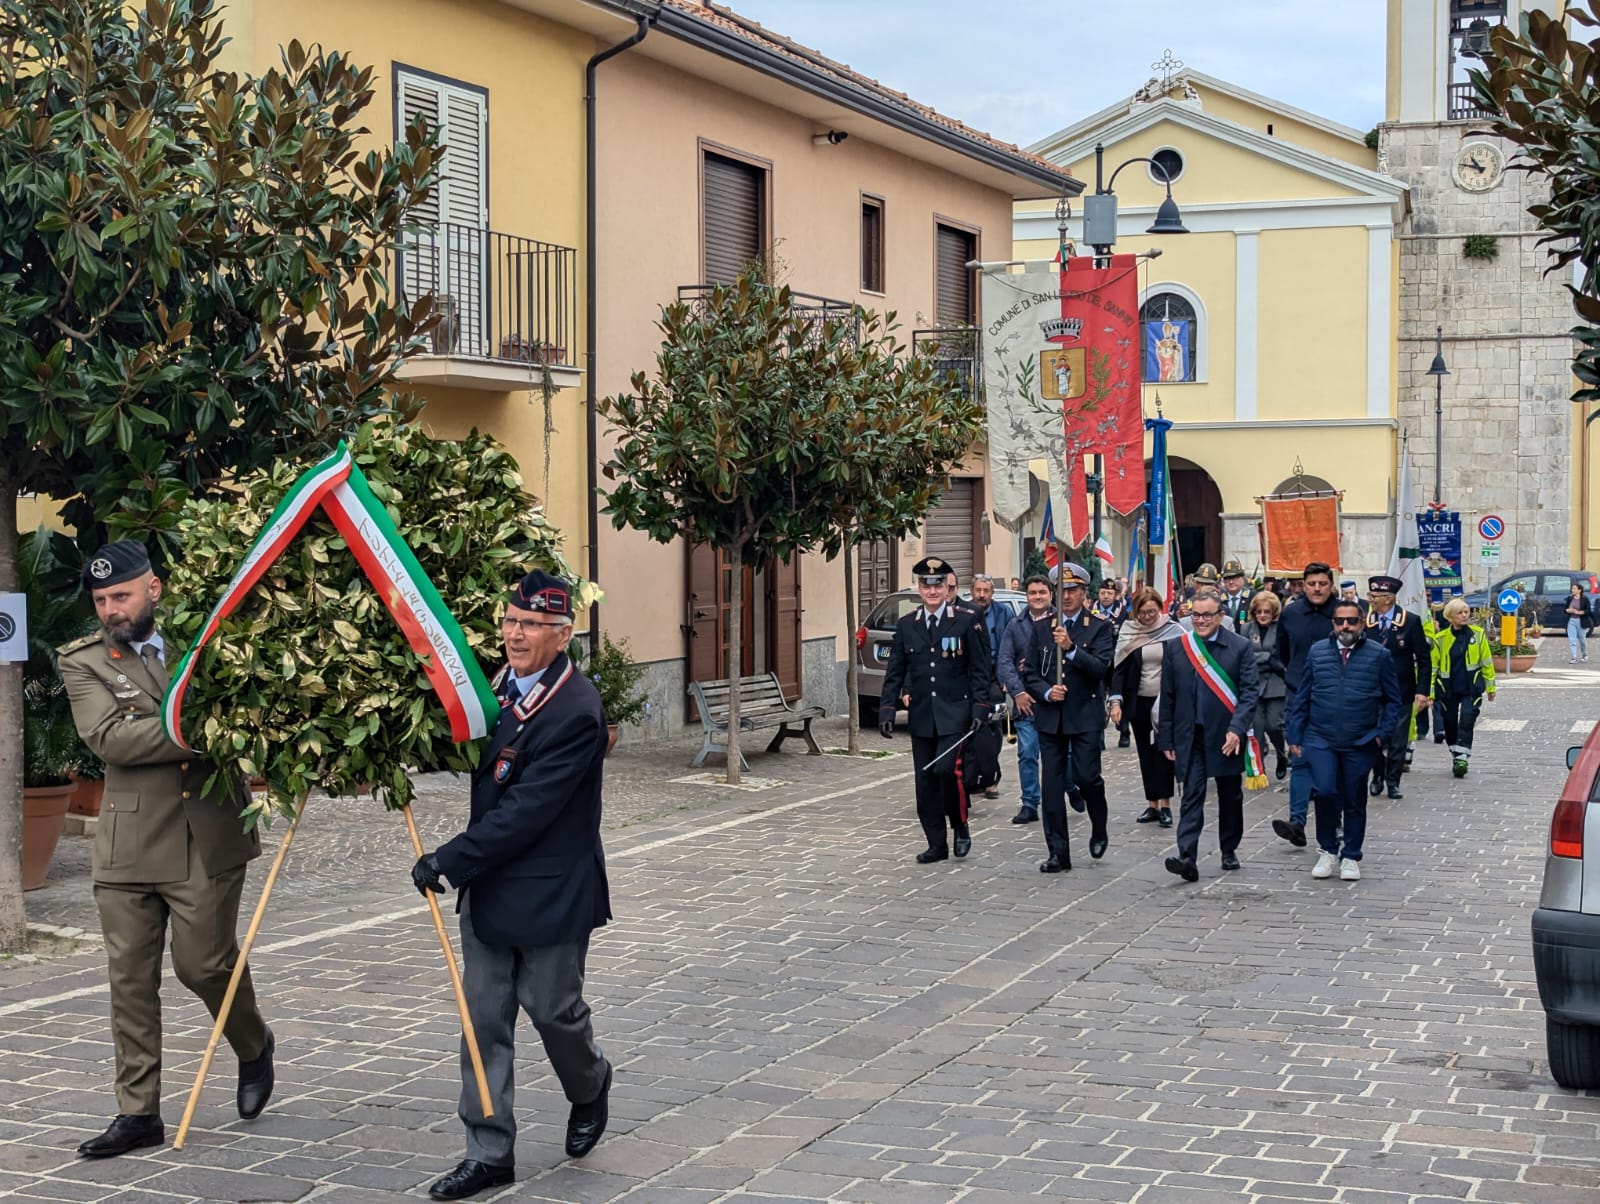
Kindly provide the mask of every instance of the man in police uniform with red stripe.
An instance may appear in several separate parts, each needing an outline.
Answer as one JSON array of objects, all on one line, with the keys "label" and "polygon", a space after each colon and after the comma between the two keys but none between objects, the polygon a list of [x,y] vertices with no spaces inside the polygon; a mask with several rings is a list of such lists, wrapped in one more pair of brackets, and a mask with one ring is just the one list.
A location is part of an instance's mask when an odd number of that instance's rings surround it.
[{"label": "man in police uniform with red stripe", "polygon": [[965,857],[971,846],[965,788],[956,769],[960,744],[989,713],[991,669],[987,634],[979,617],[970,610],[955,608],[945,585],[953,570],[941,557],[926,557],[913,566],[922,605],[897,623],[880,697],[880,733],[886,738],[893,737],[897,707],[907,709],[915,769],[917,812],[929,846],[915,858],[921,865],[948,859],[953,841],[955,857]]}]

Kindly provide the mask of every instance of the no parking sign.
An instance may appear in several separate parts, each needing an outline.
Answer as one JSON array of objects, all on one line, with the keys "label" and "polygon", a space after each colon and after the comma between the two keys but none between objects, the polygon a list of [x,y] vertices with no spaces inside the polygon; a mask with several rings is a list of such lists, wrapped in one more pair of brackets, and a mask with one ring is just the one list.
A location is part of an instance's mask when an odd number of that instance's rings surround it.
[{"label": "no parking sign", "polygon": [[0,662],[24,662],[28,659],[27,646],[26,595],[19,593],[0,593]]}]

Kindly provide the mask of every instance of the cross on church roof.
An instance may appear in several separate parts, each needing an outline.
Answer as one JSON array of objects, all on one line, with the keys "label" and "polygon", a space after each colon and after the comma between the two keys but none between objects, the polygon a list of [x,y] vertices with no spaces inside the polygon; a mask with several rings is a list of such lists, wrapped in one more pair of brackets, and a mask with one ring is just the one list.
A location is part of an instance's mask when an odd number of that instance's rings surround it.
[{"label": "cross on church roof", "polygon": [[1185,65],[1174,57],[1170,49],[1165,49],[1161,59],[1151,64],[1151,68],[1158,74],[1163,95],[1170,92],[1176,79]]}]

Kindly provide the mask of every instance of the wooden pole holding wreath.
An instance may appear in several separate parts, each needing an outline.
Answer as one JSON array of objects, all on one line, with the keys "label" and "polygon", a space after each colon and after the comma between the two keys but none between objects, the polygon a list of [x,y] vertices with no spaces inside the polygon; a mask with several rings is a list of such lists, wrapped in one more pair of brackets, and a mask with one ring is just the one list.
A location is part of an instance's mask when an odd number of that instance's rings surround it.
[{"label": "wooden pole holding wreath", "polygon": [[[242,973],[308,795],[315,789],[335,795],[370,794],[404,816],[414,852],[424,851],[410,806],[415,790],[408,767],[463,772],[477,764],[476,743],[498,719],[499,707],[484,668],[499,663],[503,584],[538,566],[572,581],[579,608],[599,596],[562,561],[559,537],[522,486],[515,462],[492,438],[475,433],[458,442],[433,439],[412,426],[371,426],[309,470],[286,464],[240,478],[236,497],[187,503],[177,526],[184,550],[169,574],[164,630],[189,649],[174,670],[162,712],[171,739],[249,777],[262,777],[268,788],[242,812],[246,825],[259,825],[269,810],[290,819],[234,970],[234,983]],[[435,897],[426,900],[446,962],[484,1113],[492,1106],[458,965]],[[229,988],[184,1114],[177,1146],[185,1137],[235,992]],[[216,598],[209,612],[195,602]]]},{"label": "wooden pole holding wreath", "polygon": [[222,1036],[255,940],[260,928],[274,885],[283,865],[304,811],[306,799],[303,795],[296,806],[294,817],[287,828],[266,878],[250,924],[240,948],[224,995],[215,1018],[211,1034],[186,1103],[173,1145],[174,1150],[182,1149],[206,1078]]}]

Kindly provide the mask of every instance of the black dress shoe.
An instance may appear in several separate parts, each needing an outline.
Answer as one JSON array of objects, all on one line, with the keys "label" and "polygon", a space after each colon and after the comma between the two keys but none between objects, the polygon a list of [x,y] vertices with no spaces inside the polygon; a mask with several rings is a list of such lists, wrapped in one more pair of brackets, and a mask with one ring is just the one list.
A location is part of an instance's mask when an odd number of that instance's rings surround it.
[{"label": "black dress shoe", "polygon": [[273,1059],[275,1039],[269,1027],[267,1031],[266,1046],[262,1053],[254,1059],[240,1062],[236,1102],[239,1116],[244,1119],[253,1119],[260,1114],[270,1099],[275,1083]]},{"label": "black dress shoe", "polygon": [[1010,823],[1019,825],[1038,822],[1039,817],[1036,809],[1023,805],[1012,819]]},{"label": "black dress shoe", "polygon": [[1403,793],[1398,786],[1390,786],[1387,790],[1387,797],[1391,800],[1400,800],[1404,797]]},{"label": "black dress shoe", "polygon": [[969,829],[964,824],[962,829],[953,835],[953,850],[955,858],[964,858],[971,850],[971,841]]},{"label": "black dress shoe", "polygon": [[1196,864],[1191,859],[1175,856],[1165,858],[1165,868],[1171,873],[1183,878],[1185,882],[1192,883],[1198,881],[1199,873]]},{"label": "black dress shoe", "polygon": [[1136,819],[1136,823],[1145,824],[1159,821],[1161,812],[1157,807],[1149,806]]},{"label": "black dress shoe", "polygon": [[1280,819],[1273,819],[1272,828],[1275,834],[1297,847],[1305,847],[1306,841],[1303,823],[1294,823]]},{"label": "black dress shoe", "polygon": [[986,799],[997,799],[999,796],[999,792],[997,788],[989,788],[982,791],[982,796]]},{"label": "black dress shoe", "polygon": [[599,1093],[595,1099],[586,1104],[574,1105],[569,1116],[564,1151],[571,1158],[581,1158],[591,1151],[604,1133],[608,1118],[608,1102],[613,1076],[613,1068],[608,1064],[603,1084]]},{"label": "black dress shoe", "polygon": [[1369,793],[1372,797],[1376,797],[1382,794],[1384,790],[1384,783],[1382,779],[1374,779],[1369,787]]},{"label": "black dress shoe", "polygon": [[118,1156],[140,1148],[158,1146],[164,1143],[164,1126],[160,1115],[134,1115],[118,1114],[104,1133],[83,1142],[78,1148],[78,1154],[90,1158],[104,1158]]},{"label": "black dress shoe", "polygon": [[1288,772],[1288,764],[1281,756],[1277,758],[1275,770],[1275,776],[1276,780],[1283,780],[1286,776]]},{"label": "black dress shoe", "polygon": [[1088,846],[1092,859],[1101,859],[1108,847],[1108,837],[1104,835],[1092,836]]},{"label": "black dress shoe", "polygon": [[1076,787],[1072,787],[1068,789],[1068,801],[1073,810],[1080,813],[1084,812],[1086,808],[1085,801],[1081,791]]},{"label": "black dress shoe", "polygon": [[1124,732],[1119,738],[1117,747],[1122,748],[1127,748],[1131,746],[1130,736]]},{"label": "black dress shoe", "polygon": [[1234,871],[1241,869],[1241,863],[1235,852],[1223,852],[1221,856],[1221,868],[1225,871]]},{"label": "black dress shoe", "polygon": [[1040,873],[1051,874],[1067,872],[1071,870],[1071,864],[1069,859],[1052,855],[1045,861],[1041,863],[1038,868]]},{"label": "black dress shoe", "polygon": [[467,1198],[487,1189],[509,1185],[514,1181],[514,1166],[493,1166],[474,1160],[464,1160],[451,1172],[438,1180],[429,1187],[429,1196],[437,1200],[455,1200]]},{"label": "black dress shoe", "polygon": [[918,864],[929,864],[947,859],[949,855],[948,847],[944,846],[931,847],[918,854],[915,859]]},{"label": "black dress shoe", "polygon": [[1168,828],[1172,827],[1174,822],[1170,808],[1164,808],[1160,810],[1158,822],[1160,827],[1164,828]]}]

